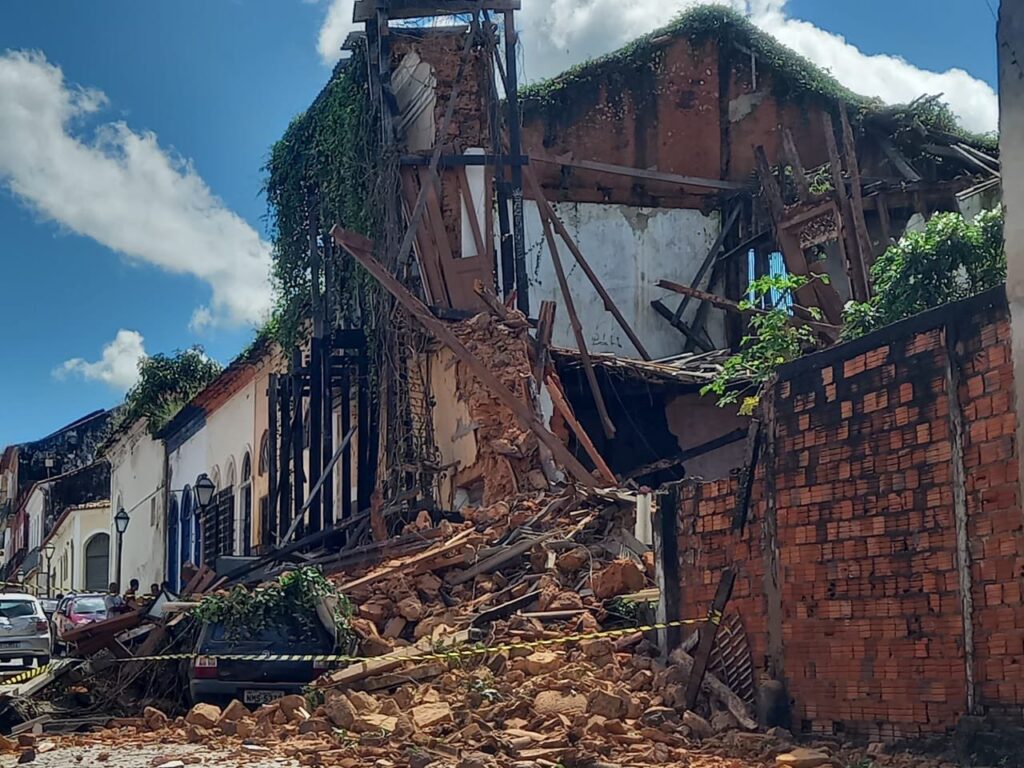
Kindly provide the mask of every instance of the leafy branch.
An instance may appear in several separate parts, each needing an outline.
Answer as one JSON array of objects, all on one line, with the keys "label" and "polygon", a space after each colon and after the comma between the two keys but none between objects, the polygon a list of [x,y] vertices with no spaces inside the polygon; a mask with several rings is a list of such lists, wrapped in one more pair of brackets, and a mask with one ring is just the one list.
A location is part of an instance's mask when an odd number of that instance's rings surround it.
[{"label": "leafy branch", "polygon": [[[779,366],[802,355],[808,349],[816,345],[815,333],[809,326],[792,322],[791,308],[795,292],[812,281],[810,277],[794,275],[768,275],[753,280],[749,286],[749,297],[738,303],[742,311],[763,310],[750,315],[748,322],[748,334],[741,339],[738,352],[727,359],[713,381],[701,388],[701,395],[714,394],[720,407],[740,403],[739,413],[750,416],[758,402],[763,387]],[[819,308],[801,308],[815,320],[823,319]],[[827,284],[828,276],[820,273],[813,278]]]},{"label": "leafy branch", "polygon": [[983,212],[969,223],[958,213],[941,213],[934,215],[921,232],[909,232],[885,251],[872,266],[871,273],[874,295],[869,302],[848,302],[843,312],[844,338],[855,338],[884,325],[890,324],[940,305],[969,297],[1001,283],[1006,279],[1006,259],[1003,242],[1003,215],[1001,207]]},{"label": "leafy branch", "polygon": [[147,419],[149,432],[154,435],[174,417],[180,409],[219,375],[221,367],[217,362],[206,356],[201,347],[196,346],[188,349],[176,351],[173,355],[155,354],[140,361],[139,366],[140,379],[128,392],[114,428],[133,423],[142,418]]}]

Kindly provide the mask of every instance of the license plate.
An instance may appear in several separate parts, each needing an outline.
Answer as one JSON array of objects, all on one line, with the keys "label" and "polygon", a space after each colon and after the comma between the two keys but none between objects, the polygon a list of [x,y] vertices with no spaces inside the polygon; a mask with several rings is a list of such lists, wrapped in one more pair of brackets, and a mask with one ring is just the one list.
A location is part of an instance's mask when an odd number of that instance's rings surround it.
[{"label": "license plate", "polygon": [[17,648],[21,646],[21,643],[16,641],[8,641],[6,642],[0,642],[0,648]]},{"label": "license plate", "polygon": [[266,704],[281,698],[284,696],[284,692],[271,690],[246,690],[243,694],[243,704]]}]

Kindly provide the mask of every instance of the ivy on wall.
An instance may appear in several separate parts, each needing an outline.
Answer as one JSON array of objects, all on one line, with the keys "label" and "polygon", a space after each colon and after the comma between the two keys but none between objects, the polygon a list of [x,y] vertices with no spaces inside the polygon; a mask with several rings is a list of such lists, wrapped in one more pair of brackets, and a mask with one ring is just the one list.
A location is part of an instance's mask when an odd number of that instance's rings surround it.
[{"label": "ivy on wall", "polygon": [[[326,86],[306,111],[294,118],[282,138],[273,145],[264,170],[272,238],[274,246],[272,275],[276,293],[275,315],[268,330],[285,349],[293,345],[308,314],[310,296],[307,201],[314,200],[323,232],[338,223],[372,238],[378,233],[380,208],[372,203],[380,153],[379,130],[371,107],[365,52],[356,49],[350,58],[339,63]],[[334,285],[327,287],[337,303],[338,320],[360,326],[372,334],[373,316],[366,309],[378,285],[349,258],[338,258]]]}]

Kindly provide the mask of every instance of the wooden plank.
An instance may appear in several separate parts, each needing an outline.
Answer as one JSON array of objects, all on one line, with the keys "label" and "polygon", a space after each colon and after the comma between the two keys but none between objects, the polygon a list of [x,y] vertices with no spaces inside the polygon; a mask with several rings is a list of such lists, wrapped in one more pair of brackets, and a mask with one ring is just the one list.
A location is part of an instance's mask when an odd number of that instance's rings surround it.
[{"label": "wooden plank", "polygon": [[[423,280],[427,299],[430,304],[449,306],[441,270],[440,255],[425,227],[417,225],[414,250]],[[415,200],[419,193],[412,171],[403,169],[401,176],[403,191],[403,211],[407,219],[411,220],[410,200]]]},{"label": "wooden plank", "polygon": [[543,379],[549,395],[555,408],[565,420],[571,429],[600,474],[608,483],[613,485],[618,483],[617,478],[596,448],[585,429],[575,416],[559,380],[556,374],[550,373]]},{"label": "wooden plank", "polygon": [[363,681],[358,682],[352,686],[353,689],[369,692],[394,688],[413,682],[422,682],[439,676],[448,671],[448,665],[440,662],[430,662],[410,669],[392,673],[378,675]]},{"label": "wooden plank", "polygon": [[761,421],[753,418],[749,424],[743,462],[741,469],[732,522],[732,528],[736,531],[742,531],[747,520],[753,485],[759,455],[761,428]]},{"label": "wooden plank", "polygon": [[867,276],[865,270],[865,261],[860,251],[860,243],[853,227],[853,217],[851,203],[847,192],[831,117],[827,111],[822,111],[823,131],[828,154],[834,189],[840,208],[846,253],[849,265],[849,272],[852,291],[856,300],[863,301],[867,299]]},{"label": "wooden plank", "polygon": [[489,557],[458,573],[448,575],[444,580],[449,586],[456,586],[467,582],[481,574],[487,573],[521,556],[538,544],[555,535],[556,531],[551,531],[541,536],[534,538],[525,538],[515,544],[505,547],[501,552]]},{"label": "wooden plank", "polygon": [[900,175],[907,181],[914,183],[921,181],[921,177],[911,164],[887,137],[879,134],[874,135],[883,153]]},{"label": "wooden plank", "polygon": [[545,197],[532,169],[525,168],[525,178],[536,203],[543,222],[545,218],[560,236],[603,301],[605,310],[612,314],[643,360],[652,360],[642,343],[622,314],[597,275],[590,266],[567,230]]},{"label": "wooden plank", "polygon": [[531,408],[505,386],[489,368],[457,339],[442,322],[433,317],[429,310],[372,257],[372,242],[357,234],[335,226],[331,232],[337,243],[343,247],[387,290],[440,342],[449,348],[499,400],[510,409],[523,425],[533,431],[571,475],[588,488],[596,487],[597,483],[587,470],[568,450],[565,445],[536,419]]},{"label": "wooden plank", "polygon": [[530,605],[541,597],[540,590],[534,590],[478,614],[471,620],[471,626],[479,627],[510,616],[517,611]]},{"label": "wooden plank", "polygon": [[711,351],[712,346],[705,341],[697,331],[682,319],[676,320],[674,312],[660,299],[653,299],[651,303],[652,308],[685,336],[690,344],[697,346],[704,352]]},{"label": "wooden plank", "polygon": [[[743,206],[737,203],[732,208],[712,246],[706,255],[691,283],[693,287],[700,289],[705,275],[717,259],[718,253],[721,249],[725,240],[736,221]],[[691,298],[690,296],[683,296],[674,314],[674,320],[679,321]]]},{"label": "wooden plank", "polygon": [[876,206],[880,224],[882,236],[882,243],[880,247],[879,254],[888,249],[891,243],[892,237],[891,219],[887,201],[884,195],[880,193],[877,195]]},{"label": "wooden plank", "polygon": [[[415,646],[408,646],[394,651],[388,654],[354,664],[330,674],[324,682],[315,685],[321,688],[330,688],[342,686],[347,686],[370,677],[392,671],[409,660],[418,657],[426,652]],[[446,646],[461,645],[469,640],[471,633],[467,630],[463,630],[441,639]]]},{"label": "wooden plank", "polygon": [[[779,187],[762,146],[757,146],[755,150],[758,172],[769,211],[775,225],[776,240],[790,274],[807,277],[812,275],[804,253],[796,236],[784,229],[785,208]],[[795,291],[795,295],[804,306],[819,306],[831,324],[841,322],[842,304],[835,290],[815,279]]]},{"label": "wooden plank", "polygon": [[840,101],[839,106],[844,146],[846,166],[850,181],[854,228],[861,248],[862,263],[859,268],[863,271],[864,286],[866,293],[860,300],[867,300],[870,296],[870,283],[867,270],[870,264],[873,248],[866,224],[864,213],[862,185],[854,135],[847,114],[847,110],[844,102]]},{"label": "wooden plank", "polygon": [[[685,295],[689,295],[730,312],[742,314],[766,314],[767,310],[757,308],[741,309],[737,303],[725,298],[663,279],[656,282],[657,286]],[[788,320],[789,324],[805,325],[827,335],[834,336],[841,329],[837,325],[804,319],[792,315]]]},{"label": "wooden plank", "polygon": [[807,201],[812,198],[811,191],[800,156],[791,132],[787,126],[783,126],[781,134],[783,153],[787,162],[791,166],[793,177],[797,187],[800,200]]},{"label": "wooden plank", "polygon": [[[551,220],[545,213],[542,205],[538,199],[538,207],[541,212],[540,216],[545,239],[549,249],[562,296],[582,361],[586,378],[606,437],[610,439],[614,438],[616,430],[608,412],[596,377],[574,301],[564,270],[553,233]],[[527,179],[533,181],[532,174],[528,174]]]},{"label": "wooden plank", "polygon": [[735,442],[747,435],[747,430],[740,427],[718,437],[669,457],[664,458],[632,470],[624,478],[628,480],[638,478],[648,474],[682,464],[689,460],[700,456]]},{"label": "wooden plank", "polygon": [[476,532],[471,528],[461,532],[448,541],[440,545],[436,545],[420,553],[400,559],[386,567],[375,570],[361,577],[338,586],[338,590],[343,593],[347,593],[359,588],[364,587],[400,572],[410,572],[422,563],[461,550]]},{"label": "wooden plank", "polygon": [[711,190],[746,190],[749,186],[742,183],[682,175],[594,161],[557,158],[530,153],[530,163],[541,163],[557,165],[624,176],[649,181],[662,182]]},{"label": "wooden plank", "polygon": [[696,704],[698,694],[702,685],[721,618],[732,591],[735,575],[731,568],[725,568],[722,573],[720,581],[710,609],[707,622],[702,626],[700,639],[694,657],[694,664],[688,679],[684,697],[685,706],[689,710],[693,710]]},{"label": "wooden plank", "polygon": [[471,190],[468,180],[467,173],[464,167],[459,167],[456,173],[455,177],[466,212],[478,257],[486,257],[488,253],[480,226],[475,204],[472,198]]}]

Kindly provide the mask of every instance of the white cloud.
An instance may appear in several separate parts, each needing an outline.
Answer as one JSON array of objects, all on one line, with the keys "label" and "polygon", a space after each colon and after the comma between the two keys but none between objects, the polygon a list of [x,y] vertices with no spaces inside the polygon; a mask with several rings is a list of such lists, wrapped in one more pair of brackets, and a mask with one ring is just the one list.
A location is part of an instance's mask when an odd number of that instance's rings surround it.
[{"label": "white cloud", "polygon": [[136,331],[120,329],[112,341],[104,345],[99,361],[89,362],[82,358],[74,358],[67,360],[52,372],[55,377],[62,380],[74,375],[89,381],[102,381],[118,391],[126,391],[139,379],[138,363],[146,357],[143,335]]},{"label": "white cloud", "polygon": [[[786,15],[787,0],[728,0],[732,7],[748,15],[752,21],[787,45],[833,73],[836,78],[853,91],[891,103],[907,102],[923,94],[942,93],[966,128],[977,131],[996,131],[998,119],[997,96],[991,87],[960,69],[939,73],[917,68],[895,55],[867,55],[841,37]],[[610,51],[643,34],[665,24],[682,11],[699,4],[696,0],[633,0],[627,4],[619,0],[551,0],[547,2],[527,1],[517,16],[523,48],[521,66],[526,81],[552,76],[579,62]],[[352,0],[332,0],[319,34],[318,49],[325,62],[334,63],[340,56],[339,48],[347,33],[354,28],[351,22]]]},{"label": "white cloud", "polygon": [[48,62],[41,52],[8,51],[0,53],[0,181],[33,210],[71,231],[90,238],[132,260],[149,264],[173,273],[190,274],[206,282],[212,290],[211,306],[204,313],[211,322],[232,324],[259,323],[272,303],[269,279],[270,247],[245,221],[222,204],[187,160],[160,147],[153,132],[136,132],[120,121],[102,123],[90,137],[80,128],[84,119],[95,115],[108,101],[102,92],[67,83],[60,68]]}]

